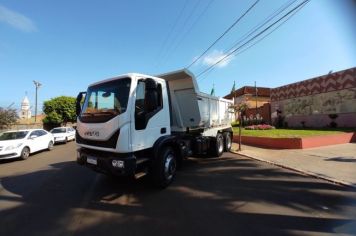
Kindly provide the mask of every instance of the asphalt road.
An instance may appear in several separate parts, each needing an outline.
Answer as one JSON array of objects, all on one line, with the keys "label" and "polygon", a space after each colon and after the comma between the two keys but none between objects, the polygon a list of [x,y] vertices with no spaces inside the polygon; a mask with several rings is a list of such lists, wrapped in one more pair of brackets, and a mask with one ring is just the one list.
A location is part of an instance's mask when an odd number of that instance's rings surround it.
[{"label": "asphalt road", "polygon": [[0,161],[0,235],[173,235],[307,235],[356,234],[356,190],[339,186],[256,161],[248,159],[229,153],[218,159],[192,159],[185,162],[174,183],[165,190],[155,190],[146,178],[133,181],[114,179],[94,172],[75,163],[75,143],[55,146],[54,150],[39,153],[24,161]]}]

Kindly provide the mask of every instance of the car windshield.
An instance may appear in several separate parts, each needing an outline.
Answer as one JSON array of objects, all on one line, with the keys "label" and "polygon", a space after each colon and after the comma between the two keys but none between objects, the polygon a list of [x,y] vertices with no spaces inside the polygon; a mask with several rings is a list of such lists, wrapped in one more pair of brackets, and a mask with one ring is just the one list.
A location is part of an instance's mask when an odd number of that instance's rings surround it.
[{"label": "car windshield", "polygon": [[51,133],[65,133],[66,131],[66,129],[64,128],[57,128],[52,130],[51,129]]},{"label": "car windshield", "polygon": [[83,105],[83,109],[80,117],[83,122],[105,122],[116,116],[125,112],[127,108],[128,101],[131,81],[130,77],[108,82],[92,86],[88,88],[87,95],[85,101]]},{"label": "car windshield", "polygon": [[28,131],[18,131],[14,132],[7,132],[0,134],[0,139],[1,141],[10,140],[22,139],[25,138],[28,133]]}]

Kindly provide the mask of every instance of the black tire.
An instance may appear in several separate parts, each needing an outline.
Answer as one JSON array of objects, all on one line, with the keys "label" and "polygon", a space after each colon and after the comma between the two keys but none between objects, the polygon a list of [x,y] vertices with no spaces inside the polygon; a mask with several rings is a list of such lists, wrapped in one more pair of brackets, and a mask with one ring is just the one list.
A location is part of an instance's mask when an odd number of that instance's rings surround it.
[{"label": "black tire", "polygon": [[210,154],[214,157],[219,157],[223,154],[224,150],[224,139],[222,134],[220,133],[218,133],[216,137],[212,139],[210,150]]},{"label": "black tire", "polygon": [[177,160],[176,155],[174,151],[171,147],[167,146],[168,147],[163,147],[162,150],[157,157],[153,161],[150,172],[152,172],[150,174],[152,178],[153,184],[157,187],[161,188],[165,188],[174,180],[176,172],[177,166]]},{"label": "black tire", "polygon": [[230,132],[225,132],[223,136],[224,136],[224,151],[226,152],[230,152],[232,145],[232,136]]},{"label": "black tire", "polygon": [[25,160],[29,158],[30,154],[30,149],[28,147],[24,147],[21,152],[21,154],[20,158],[23,160]]},{"label": "black tire", "polygon": [[224,138],[222,134],[220,133],[218,133],[215,138],[212,138],[210,145],[210,155],[214,157],[220,157],[224,152]]},{"label": "black tire", "polygon": [[54,145],[53,141],[50,141],[48,144],[47,150],[50,151],[52,150]]}]

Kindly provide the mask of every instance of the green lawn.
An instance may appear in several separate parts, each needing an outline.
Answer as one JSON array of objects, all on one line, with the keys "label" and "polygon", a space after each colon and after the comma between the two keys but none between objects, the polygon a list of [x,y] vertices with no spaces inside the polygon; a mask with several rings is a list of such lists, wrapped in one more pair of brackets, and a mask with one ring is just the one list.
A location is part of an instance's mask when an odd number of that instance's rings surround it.
[{"label": "green lawn", "polygon": [[[242,129],[242,135],[245,136],[267,137],[279,138],[294,137],[318,136],[324,135],[335,134],[336,134],[348,132],[356,132],[356,129],[349,128],[351,129],[284,129],[262,130],[248,130]],[[234,135],[238,135],[238,127],[233,127]]]}]

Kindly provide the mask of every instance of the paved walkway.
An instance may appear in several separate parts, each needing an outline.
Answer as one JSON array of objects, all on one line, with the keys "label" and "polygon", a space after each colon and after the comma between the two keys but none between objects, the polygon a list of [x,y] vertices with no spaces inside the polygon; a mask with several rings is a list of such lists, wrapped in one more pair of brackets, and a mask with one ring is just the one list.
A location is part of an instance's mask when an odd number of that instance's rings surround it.
[{"label": "paved walkway", "polygon": [[[295,170],[307,174],[345,185],[356,187],[356,143],[349,143],[347,144],[343,144],[305,149],[288,149],[280,150],[259,148],[250,146],[242,145],[242,151],[236,153],[252,158]],[[234,143],[232,148],[234,151],[238,149],[238,144]]]}]

